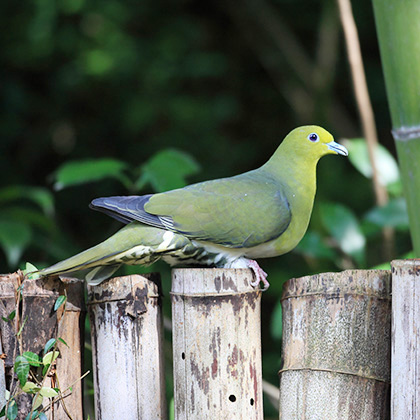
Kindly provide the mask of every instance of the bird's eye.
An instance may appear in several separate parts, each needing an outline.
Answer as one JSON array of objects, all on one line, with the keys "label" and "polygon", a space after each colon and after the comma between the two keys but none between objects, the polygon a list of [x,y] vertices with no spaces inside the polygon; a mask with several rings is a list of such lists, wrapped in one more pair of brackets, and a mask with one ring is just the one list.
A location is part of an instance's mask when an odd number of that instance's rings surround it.
[{"label": "bird's eye", "polygon": [[312,133],[308,135],[308,139],[312,142],[317,142],[319,140],[319,136],[315,133]]}]

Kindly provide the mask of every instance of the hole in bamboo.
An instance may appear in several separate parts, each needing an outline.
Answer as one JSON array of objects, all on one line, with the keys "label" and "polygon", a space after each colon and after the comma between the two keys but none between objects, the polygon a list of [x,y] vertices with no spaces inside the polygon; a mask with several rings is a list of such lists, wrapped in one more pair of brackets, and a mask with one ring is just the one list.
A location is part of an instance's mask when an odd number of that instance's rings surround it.
[{"label": "hole in bamboo", "polygon": [[250,405],[253,406],[254,404],[254,400],[252,397],[250,400]]},{"label": "hole in bamboo", "polygon": [[185,359],[185,354],[186,353],[182,352],[181,357],[184,361]]},{"label": "hole in bamboo", "polygon": [[232,394],[232,395],[229,396],[229,400],[232,402],[235,402],[236,400],[236,396]]}]

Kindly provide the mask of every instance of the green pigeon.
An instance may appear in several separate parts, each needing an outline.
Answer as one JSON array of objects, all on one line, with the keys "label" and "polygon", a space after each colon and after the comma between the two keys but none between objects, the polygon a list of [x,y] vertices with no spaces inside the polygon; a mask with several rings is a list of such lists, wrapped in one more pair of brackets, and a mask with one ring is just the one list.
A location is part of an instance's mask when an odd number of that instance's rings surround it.
[{"label": "green pigeon", "polygon": [[93,199],[91,208],[101,211],[127,225],[105,241],[70,258],[37,272],[41,276],[65,274],[70,277],[80,272],[89,284],[98,284],[113,274],[121,264],[132,264],[149,265],[161,258],[172,266],[204,266],[234,268],[251,268],[255,276],[251,284],[256,287],[262,282],[265,290],[269,286],[267,275],[254,259],[279,256],[294,249],[306,232],[312,211],[316,188],[316,165],[321,157],[328,154],[348,155],[346,148],[335,142],[331,134],[319,126],[310,125],[296,128],[287,135],[268,162],[259,168],[236,176],[203,182],[166,192],[139,196],[117,196]]}]

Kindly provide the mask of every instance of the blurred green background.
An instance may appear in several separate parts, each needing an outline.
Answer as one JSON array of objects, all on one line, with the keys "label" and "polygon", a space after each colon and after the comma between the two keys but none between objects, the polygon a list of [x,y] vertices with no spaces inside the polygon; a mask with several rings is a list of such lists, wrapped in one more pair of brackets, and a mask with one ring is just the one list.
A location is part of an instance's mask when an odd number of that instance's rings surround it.
[{"label": "blurred green background", "polygon": [[[376,208],[365,147],[361,133],[341,27],[335,1],[256,0],[201,2],[192,0],[158,1],[29,0],[25,2],[0,2],[1,35],[0,40],[0,163],[2,170],[0,185],[0,272],[14,271],[28,261],[42,268],[102,241],[120,227],[120,223],[88,209],[89,201],[98,196],[136,194],[158,191],[208,179],[233,175],[259,166],[269,158],[283,137],[294,127],[305,124],[320,124],[332,132],[338,142],[346,137],[351,159],[333,156],[321,160],[318,171],[318,192],[310,228],[299,248],[285,256],[260,262],[269,275],[271,287],[263,296],[263,342],[265,378],[276,385],[281,353],[281,332],[279,302],[282,285],[288,278],[324,271],[372,267],[411,251],[405,205],[393,156],[394,148],[371,3],[357,0],[353,4],[380,141],[384,148],[380,164],[391,199],[386,208]],[[170,270],[160,263],[148,269],[128,269],[124,272],[161,271],[166,296],[170,289]],[[385,249],[381,231],[384,226],[392,226],[394,241]],[[267,417],[274,416],[274,408],[266,404]],[[169,297],[165,298],[165,313],[170,314]]]}]

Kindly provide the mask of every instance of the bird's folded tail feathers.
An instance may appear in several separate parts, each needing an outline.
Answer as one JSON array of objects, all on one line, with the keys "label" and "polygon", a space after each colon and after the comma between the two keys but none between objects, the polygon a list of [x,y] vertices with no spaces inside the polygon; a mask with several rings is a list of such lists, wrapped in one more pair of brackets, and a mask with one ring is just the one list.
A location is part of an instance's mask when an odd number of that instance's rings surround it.
[{"label": "bird's folded tail feathers", "polygon": [[147,226],[141,223],[134,222],[127,225],[105,241],[74,256],[34,273],[35,276],[65,275],[71,277],[84,277],[89,284],[98,284],[113,274],[122,263],[133,265],[149,265],[156,261],[163,256],[173,253],[190,245],[190,241],[185,237],[155,227]]},{"label": "bird's folded tail feathers", "polygon": [[43,270],[29,274],[29,277],[35,279],[47,275],[57,275],[61,279],[68,278],[77,279],[81,281],[86,281],[90,285],[97,285],[109,278],[120,268],[121,264],[114,264],[116,265],[101,266],[79,270],[67,272],[63,272],[61,271],[55,274],[51,273],[45,274]]}]

